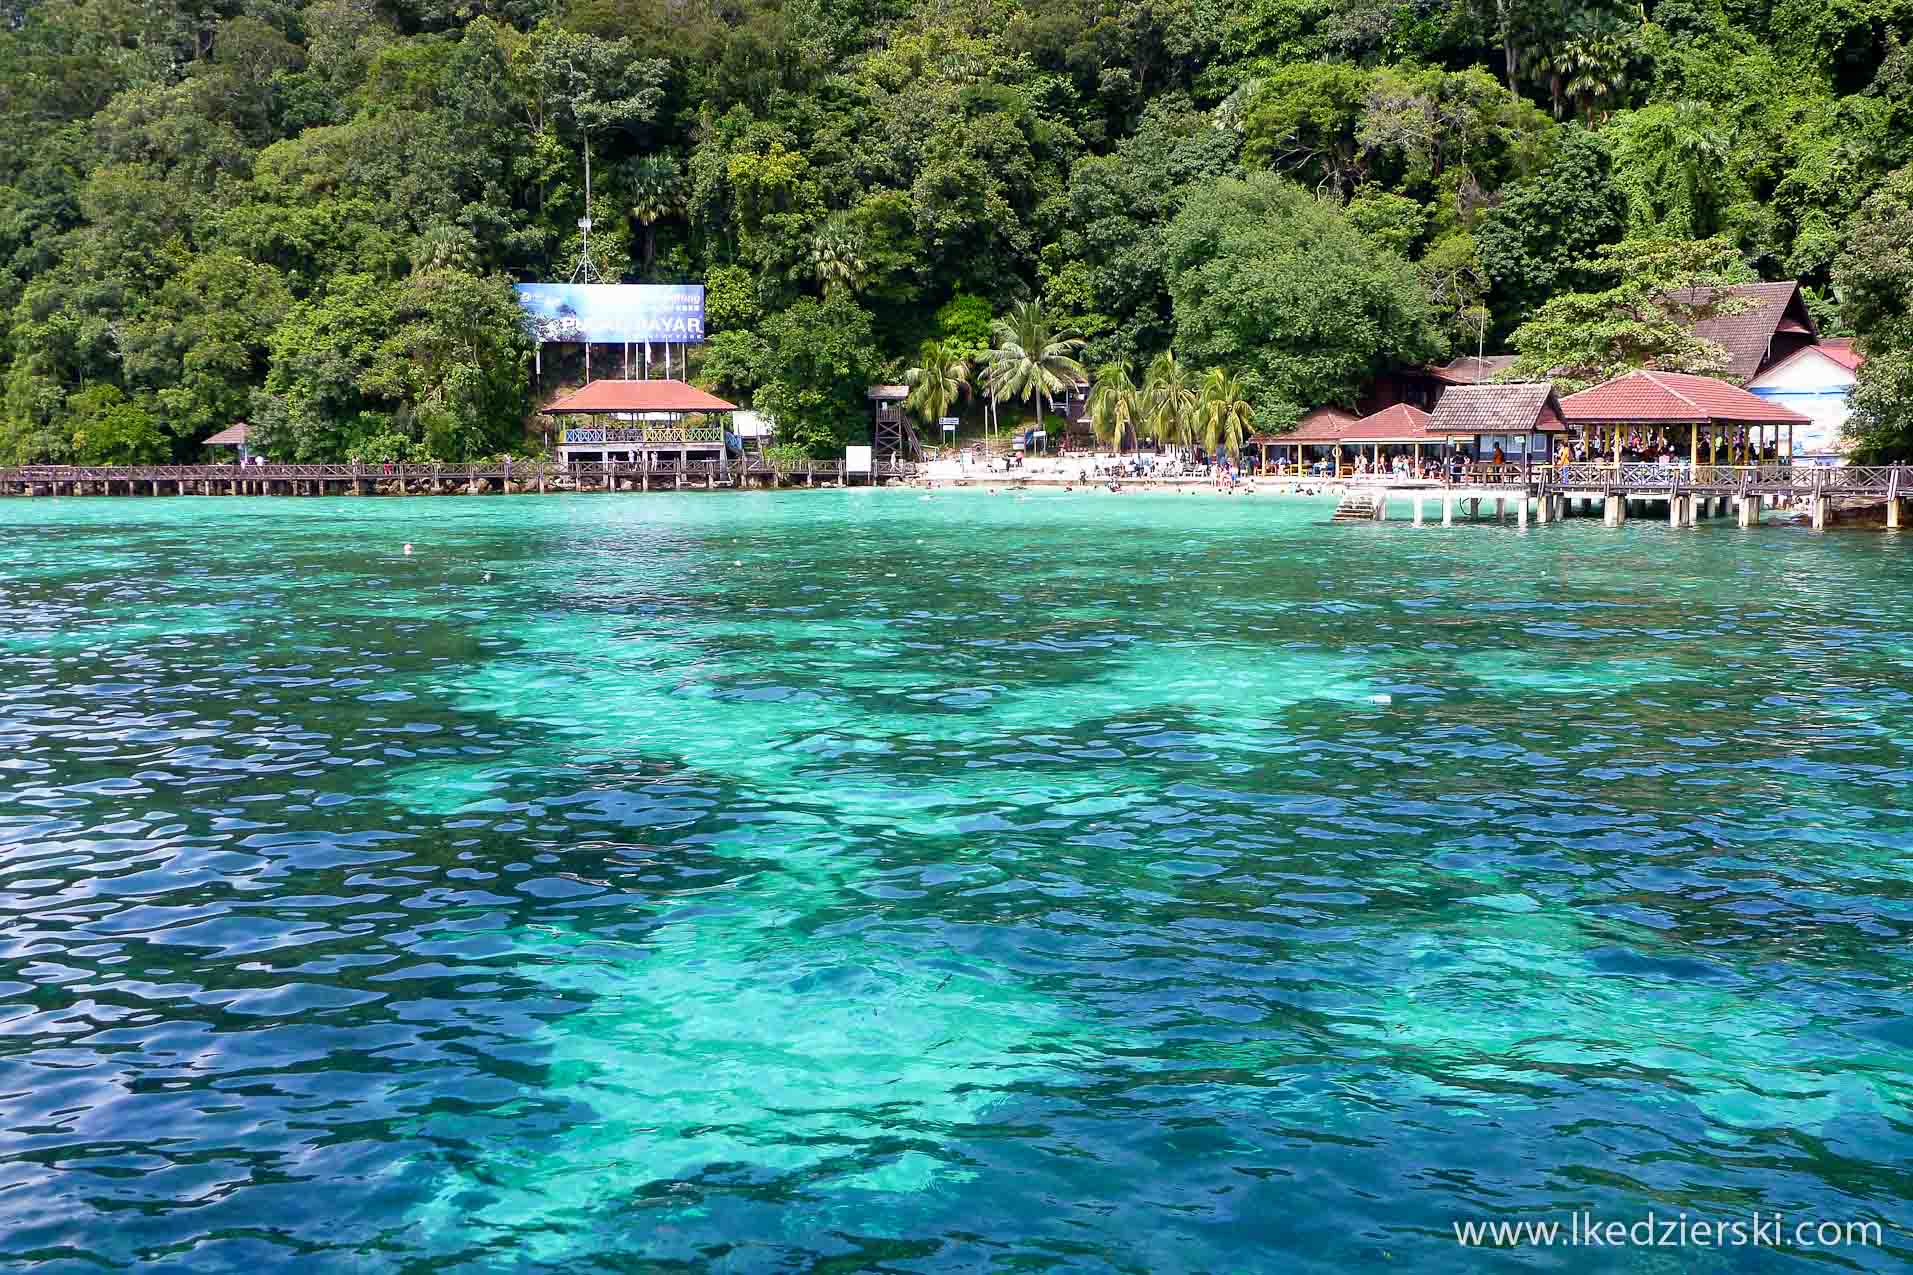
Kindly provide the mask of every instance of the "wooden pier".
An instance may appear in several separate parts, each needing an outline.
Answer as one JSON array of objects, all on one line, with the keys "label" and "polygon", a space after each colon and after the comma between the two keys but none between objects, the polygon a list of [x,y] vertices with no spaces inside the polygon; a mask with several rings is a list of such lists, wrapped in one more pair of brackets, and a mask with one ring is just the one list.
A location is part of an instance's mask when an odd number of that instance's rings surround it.
[{"label": "wooden pier", "polygon": [[1414,526],[1426,525],[1428,501],[1439,501],[1442,526],[1454,526],[1457,509],[1472,520],[1480,517],[1485,502],[1493,501],[1495,519],[1502,520],[1512,510],[1519,525],[1560,521],[1576,511],[1592,517],[1597,504],[1605,525],[1619,527],[1631,518],[1659,514],[1672,526],[1695,526],[1701,518],[1735,513],[1740,527],[1758,526],[1766,509],[1806,510],[1816,531],[1829,525],[1837,498],[1883,504],[1889,530],[1902,526],[1902,501],[1913,495],[1913,466],[1794,467],[1781,465],[1745,466],[1573,463],[1555,466],[1484,466],[1459,482],[1421,486],[1377,486],[1372,504],[1376,521],[1386,520],[1389,500],[1409,502]]},{"label": "wooden pier", "polygon": [[643,461],[568,465],[493,462],[462,464],[291,464],[107,466],[29,466],[0,468],[0,495],[35,496],[120,495],[157,496],[332,496],[345,495],[514,494],[571,491],[659,491],[828,486],[899,481],[914,476],[915,466],[907,462],[875,461],[870,474],[846,473],[842,460],[771,461],[754,456],[732,461],[683,461],[655,453]]}]

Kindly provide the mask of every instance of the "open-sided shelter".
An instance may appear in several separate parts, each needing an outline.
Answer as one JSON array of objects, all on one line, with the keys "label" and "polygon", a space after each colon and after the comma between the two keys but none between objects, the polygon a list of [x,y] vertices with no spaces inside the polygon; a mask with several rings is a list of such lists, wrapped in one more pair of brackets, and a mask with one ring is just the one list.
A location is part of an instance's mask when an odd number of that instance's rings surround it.
[{"label": "open-sided shelter", "polygon": [[562,462],[641,461],[654,454],[674,455],[680,462],[721,459],[736,446],[727,425],[737,406],[679,380],[602,380],[593,381],[543,408],[544,415],[569,419],[562,428],[557,449]]}]

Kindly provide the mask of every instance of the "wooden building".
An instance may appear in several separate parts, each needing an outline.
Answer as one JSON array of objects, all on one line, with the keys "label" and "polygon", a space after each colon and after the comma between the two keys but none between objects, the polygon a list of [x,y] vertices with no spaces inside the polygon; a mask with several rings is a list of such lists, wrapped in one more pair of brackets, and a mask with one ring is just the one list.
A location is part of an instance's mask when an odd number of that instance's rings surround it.
[{"label": "wooden building", "polygon": [[231,447],[236,448],[236,463],[243,465],[249,463],[251,458],[249,441],[250,427],[246,422],[238,422],[204,440],[203,446],[218,448]]},{"label": "wooden building", "polygon": [[1443,392],[1427,422],[1427,434],[1448,447],[1460,449],[1476,460],[1491,460],[1498,451],[1506,464],[1545,463],[1552,457],[1554,439],[1566,431],[1561,402],[1549,381],[1533,382],[1496,382],[1452,385]]},{"label": "wooden building", "polygon": [[1718,344],[1727,352],[1728,363],[1719,375],[1741,383],[1749,382],[1766,369],[1819,341],[1818,332],[1797,281],[1743,283],[1713,294],[1691,289],[1674,294],[1679,301],[1691,305],[1730,299],[1736,305],[1731,313],[1720,313],[1694,322],[1693,333]]},{"label": "wooden building", "polygon": [[647,462],[654,456],[673,457],[680,466],[689,461],[725,460],[738,446],[728,427],[737,406],[679,380],[601,380],[594,381],[546,406],[542,413],[563,420],[556,449],[561,463]]},{"label": "wooden building", "polygon": [[1511,354],[1490,354],[1485,356],[1459,356],[1444,364],[1433,364],[1401,369],[1378,376],[1367,388],[1360,400],[1361,409],[1370,414],[1395,404],[1405,404],[1431,412],[1450,386],[1486,383],[1507,370],[1517,358]]},{"label": "wooden building", "polygon": [[871,385],[867,391],[867,400],[871,403],[873,412],[871,441],[874,457],[883,460],[907,459],[916,457],[921,449],[921,441],[905,407],[910,390],[906,385]]}]

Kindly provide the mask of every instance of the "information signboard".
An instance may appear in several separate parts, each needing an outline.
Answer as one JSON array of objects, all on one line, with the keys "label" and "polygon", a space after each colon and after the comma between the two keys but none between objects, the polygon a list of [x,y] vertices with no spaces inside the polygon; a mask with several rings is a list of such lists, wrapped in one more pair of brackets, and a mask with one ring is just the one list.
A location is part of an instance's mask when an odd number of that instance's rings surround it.
[{"label": "information signboard", "polygon": [[540,284],[516,284],[517,297],[531,319],[537,341],[544,343],[639,343],[687,344],[704,342],[704,285],[648,285]]}]

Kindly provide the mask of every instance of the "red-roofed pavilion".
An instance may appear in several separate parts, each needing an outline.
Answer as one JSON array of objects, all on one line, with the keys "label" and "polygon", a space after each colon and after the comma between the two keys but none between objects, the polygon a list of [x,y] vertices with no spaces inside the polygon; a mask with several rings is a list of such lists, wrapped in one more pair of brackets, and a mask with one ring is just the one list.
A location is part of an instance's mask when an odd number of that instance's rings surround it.
[{"label": "red-roofed pavilion", "polygon": [[[1791,455],[1793,427],[1812,423],[1809,417],[1714,377],[1641,369],[1561,399],[1561,416],[1582,441],[1584,452],[1590,459],[1611,457],[1618,464],[1628,452],[1647,453],[1679,451],[1684,442],[1690,464],[1700,464],[1703,439],[1708,444],[1708,464],[1719,463],[1719,450],[1724,443],[1746,463],[1749,456],[1782,458]],[[1779,445],[1784,430],[1787,444]]]},{"label": "red-roofed pavilion", "polygon": [[1430,440],[1427,431],[1429,414],[1412,405],[1400,402],[1361,418],[1333,406],[1308,412],[1291,432],[1278,435],[1253,435],[1247,442],[1261,447],[1266,465],[1271,447],[1292,448],[1296,473],[1305,473],[1311,459],[1331,459],[1338,473],[1342,471],[1344,447],[1358,457],[1365,457],[1379,470],[1388,457],[1404,456],[1419,471],[1422,445]]},{"label": "red-roofed pavilion", "polygon": [[557,451],[562,462],[639,461],[651,453],[673,453],[682,461],[720,459],[725,455],[728,419],[738,406],[679,380],[594,380],[543,408],[544,415],[574,419],[562,427]]},{"label": "red-roofed pavilion", "polygon": [[1279,434],[1255,433],[1244,440],[1244,445],[1258,447],[1265,471],[1272,465],[1272,450],[1293,448],[1296,472],[1302,472],[1306,463],[1305,448],[1316,449],[1335,447],[1346,429],[1360,419],[1356,414],[1334,406],[1325,406],[1311,410],[1303,416],[1292,430]]}]

